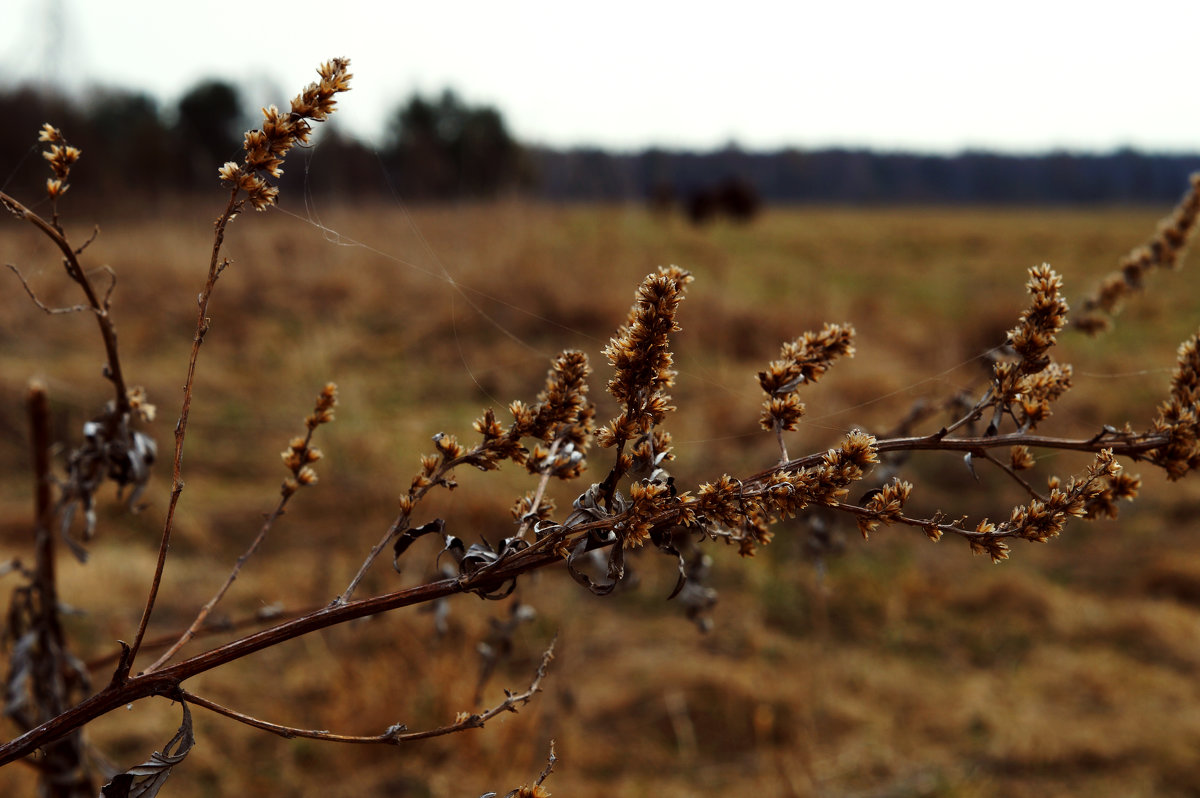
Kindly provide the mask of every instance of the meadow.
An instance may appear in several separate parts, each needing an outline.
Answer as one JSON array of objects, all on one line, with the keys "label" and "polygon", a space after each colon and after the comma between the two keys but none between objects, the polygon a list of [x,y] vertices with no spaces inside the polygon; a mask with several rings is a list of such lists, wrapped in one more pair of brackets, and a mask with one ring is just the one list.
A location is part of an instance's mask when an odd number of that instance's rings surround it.
[{"label": "meadow", "polygon": [[[865,543],[853,525],[832,518],[819,535],[807,517],[778,525],[774,542],[749,559],[722,545],[708,547],[719,601],[703,634],[673,600],[674,562],[634,555],[635,581],[607,597],[592,596],[555,567],[526,578],[506,602],[454,598],[440,634],[433,613],[398,611],[307,636],[196,678],[196,691],[256,716],[293,726],[370,735],[400,721],[413,729],[444,724],[474,704],[481,666],[476,646],[517,601],[537,610],[482,691],[485,705],[527,685],[550,639],[559,636],[543,691],[529,706],[473,731],[391,749],[282,739],[196,710],[197,745],[162,795],[472,796],[529,782],[543,767],[553,738],[559,762],[545,786],[559,796],[912,796],[1195,795],[1200,779],[1200,489],[1193,480],[1169,485],[1154,467],[1125,460],[1144,488],[1117,520],[1074,524],[1048,545],[1015,544],[1012,559],[996,566],[955,539],[932,543],[916,529],[883,528]],[[613,415],[602,348],[624,318],[639,280],[658,265],[678,264],[695,274],[675,334],[674,475],[682,486],[771,466],[779,457],[773,435],[760,429],[757,373],[796,335],[831,321],[855,325],[857,352],[804,394],[809,411],[788,446],[822,452],[853,428],[891,430],[915,407],[986,388],[992,351],[1026,305],[1026,269],[1046,261],[1062,274],[1072,305],[1152,230],[1168,208],[770,208],[751,224],[699,227],[634,206],[557,207],[516,202],[411,208],[398,204],[308,205],[284,196],[280,209],[235,220],[198,375],[180,515],[151,638],[184,628],[257,531],[285,475],[278,458],[327,380],[339,385],[338,421],[320,430],[320,483],[300,494],[218,609],[230,621],[321,606],[339,593],[389,522],[435,432],[468,435],[480,410],[537,394],[549,359],[568,346],[590,354],[599,420]],[[79,211],[64,200],[67,228],[82,240],[99,223],[88,257],[117,271],[113,310],[130,383],[143,385],[160,412],[151,429],[162,451],[170,444],[219,197]],[[22,407],[30,376],[46,382],[58,440],[69,441],[109,395],[95,322],[85,314],[44,315],[8,273],[0,303],[0,560],[27,555],[33,491]],[[1200,284],[1194,256],[1181,272],[1154,275],[1103,337],[1064,332],[1056,357],[1075,366],[1075,388],[1056,404],[1054,421],[1065,434],[1089,435],[1105,424],[1147,426],[1168,387],[1178,344],[1198,328]],[[59,563],[69,633],[102,684],[118,639],[128,640],[140,617],[170,483],[165,456],[135,517],[105,491],[89,563]],[[997,471],[972,475],[957,456],[925,452],[904,463],[919,511],[1003,517],[1022,494]],[[468,541],[512,534],[508,507],[534,480],[511,466],[493,474],[460,470],[458,491],[432,495],[423,511]],[[91,723],[87,736],[124,768],[162,746],[179,723],[177,706],[153,698]],[[49,306],[77,303],[51,248],[12,220],[0,225],[0,250]],[[383,562],[367,575],[364,596],[430,577],[439,546],[421,540],[398,575]],[[32,771],[15,764],[0,769],[0,794],[31,794]],[[1040,461],[1036,474],[1076,473],[1090,458],[1057,452]],[[193,641],[188,652],[230,638],[228,631]],[[564,508],[579,490],[552,488]]]}]

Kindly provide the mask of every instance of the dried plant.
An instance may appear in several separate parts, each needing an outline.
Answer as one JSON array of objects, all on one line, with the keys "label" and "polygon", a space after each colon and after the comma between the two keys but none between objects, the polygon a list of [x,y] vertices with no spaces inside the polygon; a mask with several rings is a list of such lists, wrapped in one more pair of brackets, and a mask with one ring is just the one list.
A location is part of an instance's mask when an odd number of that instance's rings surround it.
[{"label": "dried plant", "polygon": [[1111,328],[1111,319],[1119,313],[1125,300],[1135,292],[1142,290],[1146,275],[1154,269],[1173,270],[1179,268],[1200,215],[1200,173],[1191,175],[1189,188],[1171,215],[1160,223],[1155,235],[1145,244],[1134,249],[1121,259],[1118,269],[1106,276],[1083,304],[1083,312],[1075,321],[1075,326],[1093,336]]},{"label": "dried plant", "polygon": [[[780,458],[757,473],[736,476],[715,471],[706,483],[681,487],[668,469],[675,456],[668,430],[675,374],[672,345],[691,273],[674,265],[657,269],[639,285],[628,317],[603,351],[614,373],[606,385],[619,410],[609,422],[595,429],[586,354],[567,350],[552,361],[544,387],[533,402],[512,401],[507,424],[489,408],[474,422],[474,443],[439,432],[399,501],[398,513],[337,598],[327,605],[283,618],[262,616],[265,627],[178,661],[181,648],[206,630],[212,611],[300,489],[316,484],[314,433],[334,418],[336,386],[321,388],[304,428],[281,453],[288,475],[258,534],[187,629],[164,640],[147,641],[183,486],[182,462],[199,353],[210,328],[209,306],[217,281],[231,263],[221,253],[228,225],[247,205],[261,211],[275,203],[283,159],[334,109],[337,95],[349,89],[349,61],[337,58],[319,68],[320,78],[292,101],[290,112],[266,108],[261,128],[245,134],[245,160],[219,168],[230,197],[215,226],[175,433],[171,489],[155,567],[134,641],[109,658],[112,677],[97,691],[62,631],[56,594],[55,540],[62,535],[81,555],[95,534],[94,496],[106,479],[129,491],[130,509],[145,490],[157,445],[139,426],[155,416],[143,390],[125,384],[112,313],[113,275],[102,293],[79,261],[88,244],[71,245],[59,222],[58,205],[81,153],[49,124],[40,133],[53,174],[46,186],[53,213],[48,221],[3,193],[3,206],[49,238],[61,252],[67,277],[85,293],[79,309],[97,318],[114,397],[84,428],[82,441],[67,455],[65,478],[53,478],[46,389],[32,386],[29,403],[36,494],[33,568],[17,567],[25,580],[14,592],[7,618],[6,714],[23,732],[0,745],[0,765],[24,759],[43,774],[46,795],[95,794],[81,736],[87,723],[139,699],[160,695],[182,705],[179,733],[147,760],[112,777],[102,794],[153,796],[195,743],[190,708],[202,708],[271,734],[336,742],[391,745],[475,728],[534,699],[547,675],[555,644],[551,643],[526,689],[432,729],[410,730],[400,722],[368,736],[297,728],[259,719],[190,691],[186,680],[292,639],[401,607],[438,604],[459,593],[503,599],[527,573],[561,564],[577,582],[596,594],[608,594],[627,577],[626,559],[634,549],[656,550],[678,564],[676,595],[702,629],[717,594],[703,582],[713,562],[700,545],[721,540],[748,557],[772,541],[775,522],[816,509],[846,516],[866,537],[889,525],[913,527],[935,542],[950,534],[996,562],[1009,558],[1012,539],[1047,543],[1073,519],[1114,518],[1120,501],[1134,499],[1140,483],[1117,459],[1155,464],[1175,481],[1200,468],[1200,333],[1182,345],[1169,393],[1149,428],[1106,426],[1081,439],[1034,433],[1071,385],[1072,368],[1051,359],[1058,337],[1069,325],[1061,277],[1046,264],[1029,269],[1030,303],[1002,343],[1012,355],[995,363],[989,383],[975,402],[950,401],[944,425],[923,436],[910,431],[929,416],[911,413],[886,437],[854,429],[834,448],[795,456],[786,444],[806,409],[799,394],[826,374],[838,359],[855,355],[853,326],[829,325],[784,344],[778,357],[756,375],[766,396],[759,421],[778,443]],[[914,484],[892,473],[880,484],[865,481],[885,455],[933,451],[991,465],[1020,485],[1027,497],[1001,522],[955,510],[908,514]],[[507,461],[524,468],[537,484],[497,518],[484,540],[468,545],[426,512],[425,498],[436,489],[454,490],[460,465],[493,472]],[[440,538],[443,577],[357,599],[364,577],[390,545],[396,571],[419,538]],[[1200,178],[1193,178],[1191,191],[1147,251],[1124,266],[1124,285],[1135,286],[1149,265],[1175,265],[1195,221]],[[1035,465],[1035,451],[1085,452],[1089,460],[1076,475],[1049,478],[1043,489],[1022,475]],[[481,688],[529,611],[518,604],[482,646]],[[570,509],[559,512],[545,492],[550,479],[584,482]],[[593,443],[612,452],[603,479],[586,479]],[[508,795],[539,796],[556,760],[552,747],[548,765],[537,781]],[[165,647],[158,659],[137,669],[138,656],[151,646]],[[15,267],[11,267],[40,309],[60,312],[41,303]],[[82,535],[70,537],[80,507],[84,517]],[[1116,303],[1105,300],[1086,309],[1113,312]],[[871,488],[857,501],[850,497],[855,485]]]}]

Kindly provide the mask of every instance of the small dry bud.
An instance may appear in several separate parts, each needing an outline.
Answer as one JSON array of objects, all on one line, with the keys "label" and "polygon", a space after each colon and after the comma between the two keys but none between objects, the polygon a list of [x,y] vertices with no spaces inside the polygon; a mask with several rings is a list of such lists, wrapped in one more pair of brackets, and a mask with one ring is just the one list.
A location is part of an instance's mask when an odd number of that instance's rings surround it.
[{"label": "small dry bud", "polygon": [[290,448],[281,452],[281,458],[285,466],[294,473],[303,465],[300,453]]},{"label": "small dry bud", "polygon": [[147,401],[146,393],[144,388],[140,386],[136,386],[127,390],[127,400],[132,411],[144,421],[148,423],[153,421],[156,415],[156,406]]},{"label": "small dry bud", "polygon": [[241,166],[231,161],[226,163],[217,171],[222,182],[232,185],[239,185],[242,177]]},{"label": "small dry bud", "polygon": [[1010,465],[1014,471],[1018,471],[1030,469],[1035,465],[1035,461],[1027,446],[1013,446],[1010,451]]}]

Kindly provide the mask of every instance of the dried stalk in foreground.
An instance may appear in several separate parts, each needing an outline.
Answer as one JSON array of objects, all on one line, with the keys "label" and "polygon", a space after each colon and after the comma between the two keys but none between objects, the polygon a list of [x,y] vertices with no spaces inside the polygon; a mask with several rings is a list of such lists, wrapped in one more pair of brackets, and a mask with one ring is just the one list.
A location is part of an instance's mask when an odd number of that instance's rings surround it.
[{"label": "dried stalk in foreground", "polygon": [[184,486],[182,475],[182,461],[199,351],[212,322],[206,313],[218,279],[231,262],[220,255],[227,226],[244,208],[247,201],[255,210],[262,211],[274,204],[279,190],[269,183],[268,177],[280,177],[284,155],[295,145],[307,143],[311,132],[311,121],[324,121],[335,108],[337,93],[349,91],[349,59],[337,58],[322,65],[318,70],[321,80],[310,85],[292,101],[290,113],[283,113],[273,106],[264,110],[262,129],[247,131],[244,144],[246,155],[243,165],[228,162],[218,170],[221,180],[230,187],[230,195],[225,209],[215,223],[215,232],[206,281],[199,295],[196,329],[189,358],[180,415],[176,425],[171,494],[162,533],[156,567],[140,622],[133,642],[114,678],[119,679],[127,675],[143,641],[158,594],[173,528],[175,511]]},{"label": "dried stalk in foreground", "polygon": [[[1010,541],[1048,542],[1073,519],[1115,518],[1119,501],[1135,498],[1140,481],[1126,474],[1118,457],[1151,463],[1177,481],[1200,467],[1200,333],[1181,345],[1169,393],[1148,430],[1106,425],[1083,439],[1034,432],[1051,421],[1054,404],[1071,386],[1071,367],[1053,360],[1054,348],[1069,319],[1060,276],[1046,264],[1028,270],[1029,305],[1005,338],[1011,357],[995,363],[988,385],[975,402],[950,402],[941,427],[921,435],[909,430],[928,418],[907,417],[890,436],[852,429],[834,448],[794,456],[786,443],[805,410],[799,393],[854,351],[854,327],[844,323],[795,338],[757,377],[766,398],[758,421],[778,442],[780,457],[759,472],[738,477],[715,470],[710,480],[686,490],[667,470],[675,458],[668,429],[675,372],[671,342],[692,274],[677,266],[662,267],[642,280],[625,321],[603,352],[614,372],[606,387],[618,404],[617,416],[596,430],[586,354],[569,350],[553,360],[543,389],[532,403],[512,402],[506,424],[489,408],[474,422],[474,444],[440,431],[399,501],[399,512],[333,602],[181,660],[171,661],[204,627],[208,616],[300,485],[314,484],[312,431],[333,417],[334,388],[324,389],[306,423],[309,435],[292,441],[282,457],[290,473],[279,503],[223,585],[156,662],[136,674],[132,668],[154,609],[182,486],[181,461],[199,351],[211,324],[206,311],[217,280],[230,262],[221,255],[226,226],[247,204],[262,211],[278,197],[268,178],[279,175],[284,155],[333,109],[335,95],[348,89],[348,62],[341,58],[321,67],[319,80],[294,99],[289,113],[266,109],[262,129],[246,134],[246,161],[222,166],[219,175],[232,193],[216,226],[176,431],[172,489],[155,570],[134,643],[122,648],[109,683],[94,693],[87,687],[86,672],[72,663],[57,627],[50,520],[69,511],[44,496],[49,474],[46,437],[33,411],[38,493],[35,532],[38,561],[27,592],[13,600],[19,630],[36,656],[15,650],[8,691],[29,697],[13,715],[25,732],[0,745],[0,765],[24,758],[56,774],[81,762],[77,751],[60,765],[51,753],[70,749],[87,723],[141,698],[161,696],[184,704],[180,730],[161,752],[112,780],[105,795],[155,794],[193,745],[190,704],[274,734],[336,742],[392,744],[470,729],[528,702],[540,687],[553,651],[552,643],[527,690],[437,729],[411,732],[400,725],[369,735],[292,727],[220,705],[183,687],[188,679],[321,629],[404,607],[432,604],[464,592],[495,600],[511,594],[521,576],[560,564],[582,587],[606,595],[627,577],[626,560],[634,550],[656,551],[675,561],[679,576],[673,594],[701,614],[716,598],[701,580],[709,565],[699,547],[721,540],[748,557],[772,541],[774,523],[816,508],[845,516],[867,537],[887,525],[911,526],[935,542],[950,534],[997,563],[1008,557]],[[905,510],[917,486],[895,474],[855,501],[849,497],[887,453],[933,452],[994,468],[1028,494],[1001,522],[943,510],[922,516]],[[425,498],[436,489],[453,490],[459,465],[492,472],[507,461],[524,468],[537,484],[470,543],[426,512]],[[82,284],[89,309],[98,317],[117,397],[97,425],[95,440],[139,442],[129,425],[148,412],[143,396],[123,386],[109,312],[110,293],[99,300],[60,229],[56,203],[52,222],[30,216],[24,206],[0,194],[6,207],[60,244],[70,278]],[[446,577],[366,598],[355,598],[365,575],[390,545],[396,571],[418,538],[439,536]],[[578,481],[585,476],[593,443],[612,452],[602,479],[584,482],[571,507],[560,513],[544,493],[550,478]],[[1087,453],[1076,475],[1049,478],[1043,488],[1026,476],[1039,450]],[[54,130],[49,158],[54,175],[46,190],[54,203],[66,191],[70,165],[79,157]],[[555,761],[554,754],[538,782],[509,794],[537,796]],[[1166,237],[1177,256],[1186,235]],[[1195,219],[1188,198],[1178,218]],[[123,470],[100,471],[121,482]]]}]

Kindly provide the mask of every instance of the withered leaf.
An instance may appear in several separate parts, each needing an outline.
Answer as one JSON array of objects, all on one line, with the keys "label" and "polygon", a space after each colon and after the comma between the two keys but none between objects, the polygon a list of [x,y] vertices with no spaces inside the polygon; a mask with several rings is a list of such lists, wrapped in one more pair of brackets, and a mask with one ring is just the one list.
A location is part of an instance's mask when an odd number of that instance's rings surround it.
[{"label": "withered leaf", "polygon": [[100,789],[102,798],[154,798],[163,786],[173,767],[181,762],[189,753],[195,742],[192,726],[192,720],[188,704],[182,703],[183,719],[180,727],[176,734],[160,752],[154,752],[149,760],[118,775]]},{"label": "withered leaf", "polygon": [[435,532],[439,534],[443,533],[445,524],[443,519],[436,519],[432,521],[414,529],[409,529],[397,538],[393,546],[394,551],[393,566],[397,573],[401,571],[398,560],[417,539],[427,534]]}]

